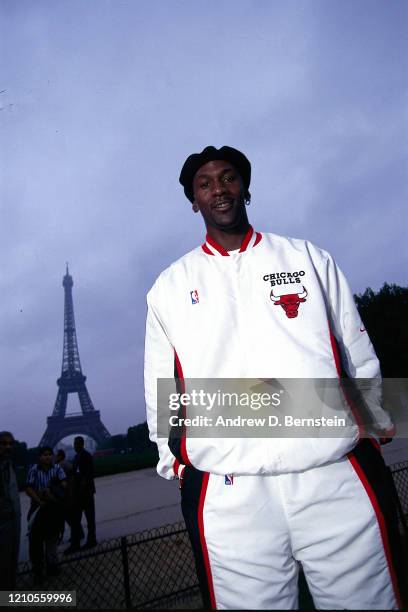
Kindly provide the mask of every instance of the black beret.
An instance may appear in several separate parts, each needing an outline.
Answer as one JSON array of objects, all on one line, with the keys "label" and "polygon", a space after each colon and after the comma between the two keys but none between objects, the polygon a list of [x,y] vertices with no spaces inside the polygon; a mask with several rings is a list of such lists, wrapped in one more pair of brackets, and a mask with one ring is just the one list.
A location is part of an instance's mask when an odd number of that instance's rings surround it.
[{"label": "black beret", "polygon": [[244,154],[238,150],[228,146],[224,146],[219,149],[212,146],[206,146],[201,153],[196,153],[189,156],[186,160],[183,166],[180,174],[179,181],[184,188],[184,192],[187,197],[192,203],[194,199],[193,190],[193,180],[196,173],[200,167],[211,161],[218,160],[222,160],[230,162],[241,176],[244,186],[248,190],[250,184],[251,172],[251,164]]}]

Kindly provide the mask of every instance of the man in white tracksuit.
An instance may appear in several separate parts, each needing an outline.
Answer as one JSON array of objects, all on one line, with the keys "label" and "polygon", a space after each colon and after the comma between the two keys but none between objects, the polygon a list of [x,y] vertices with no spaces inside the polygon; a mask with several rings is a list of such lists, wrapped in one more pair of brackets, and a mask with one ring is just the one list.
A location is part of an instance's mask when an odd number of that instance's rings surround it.
[{"label": "man in white tracksuit", "polygon": [[[399,592],[398,531],[392,492],[376,437],[363,437],[361,426],[355,426],[355,435],[340,437],[257,438],[191,438],[187,427],[180,436],[168,439],[157,435],[157,380],[174,377],[181,393],[186,378],[280,379],[337,379],[342,373],[356,379],[380,379],[379,363],[357,311],[347,282],[331,256],[308,242],[254,231],[247,219],[251,166],[244,154],[230,147],[206,147],[201,153],[188,156],[179,179],[195,213],[200,211],[207,229],[206,242],[171,265],[158,278],[149,293],[145,354],[145,389],[150,436],[159,446],[158,473],[166,479],[180,478],[183,513],[193,547],[201,590],[206,607],[225,609],[296,609],[298,605],[298,569],[300,561],[317,609],[398,609],[402,605]],[[386,414],[382,420],[383,431],[393,428]]]}]

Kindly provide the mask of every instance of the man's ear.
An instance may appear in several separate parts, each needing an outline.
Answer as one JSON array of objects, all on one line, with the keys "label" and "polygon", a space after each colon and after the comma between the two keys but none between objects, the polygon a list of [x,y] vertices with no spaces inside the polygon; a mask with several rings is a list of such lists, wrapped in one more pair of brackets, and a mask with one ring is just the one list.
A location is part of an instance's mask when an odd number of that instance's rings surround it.
[{"label": "man's ear", "polygon": [[194,200],[192,204],[192,209],[195,213],[199,212],[199,208],[197,204],[196,204]]}]

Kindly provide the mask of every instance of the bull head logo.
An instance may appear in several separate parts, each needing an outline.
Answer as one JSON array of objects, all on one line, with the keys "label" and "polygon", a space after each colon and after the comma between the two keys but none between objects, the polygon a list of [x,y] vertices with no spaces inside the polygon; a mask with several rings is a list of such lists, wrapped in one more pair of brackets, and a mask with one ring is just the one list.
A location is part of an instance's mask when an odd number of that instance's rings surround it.
[{"label": "bull head logo", "polygon": [[291,294],[286,294],[279,297],[273,295],[273,288],[270,294],[270,298],[274,303],[275,306],[282,306],[288,318],[294,318],[298,316],[298,311],[300,303],[305,302],[308,294],[304,286],[302,286],[303,290],[302,292]]}]

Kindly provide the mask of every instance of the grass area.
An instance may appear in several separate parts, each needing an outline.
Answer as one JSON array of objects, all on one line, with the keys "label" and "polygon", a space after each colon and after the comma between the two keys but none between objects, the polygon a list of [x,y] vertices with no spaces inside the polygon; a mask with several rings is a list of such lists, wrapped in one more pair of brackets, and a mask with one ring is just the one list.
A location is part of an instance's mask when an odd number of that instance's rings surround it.
[{"label": "grass area", "polygon": [[158,461],[157,451],[155,448],[139,452],[124,454],[117,454],[94,458],[95,477],[117,474],[156,466]]}]

